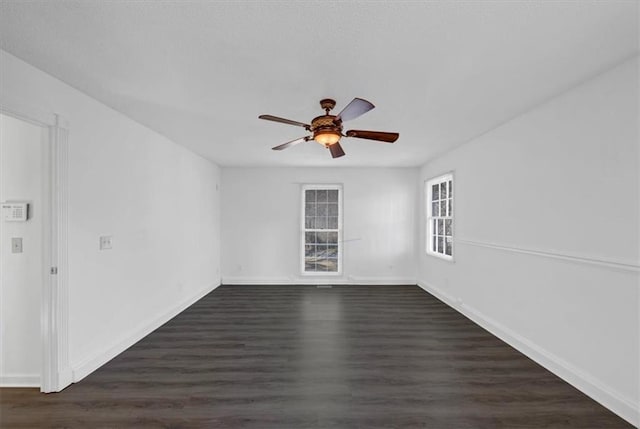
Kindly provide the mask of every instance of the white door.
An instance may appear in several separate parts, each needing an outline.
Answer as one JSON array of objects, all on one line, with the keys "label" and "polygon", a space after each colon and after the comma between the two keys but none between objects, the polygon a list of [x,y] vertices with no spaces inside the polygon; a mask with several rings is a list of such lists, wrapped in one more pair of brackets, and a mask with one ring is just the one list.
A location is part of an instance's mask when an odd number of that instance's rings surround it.
[{"label": "white door", "polygon": [[28,202],[28,219],[24,221],[6,221],[4,211],[0,218],[0,386],[40,386],[42,366],[41,308],[42,285],[45,277],[43,256],[45,217],[45,175],[47,168],[44,155],[48,139],[47,129],[0,113],[0,202]]}]

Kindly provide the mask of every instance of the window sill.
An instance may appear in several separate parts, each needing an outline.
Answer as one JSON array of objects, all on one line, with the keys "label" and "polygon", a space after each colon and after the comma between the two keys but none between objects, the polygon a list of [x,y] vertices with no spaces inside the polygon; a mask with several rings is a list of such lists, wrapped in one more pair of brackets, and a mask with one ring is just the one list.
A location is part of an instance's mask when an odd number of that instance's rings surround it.
[{"label": "window sill", "polygon": [[441,254],[429,252],[427,250],[426,255],[437,259],[443,261],[451,263],[455,263],[455,258],[452,256],[446,256]]},{"label": "window sill", "polygon": [[300,272],[301,276],[316,277],[333,277],[340,276],[343,274],[340,272]]}]

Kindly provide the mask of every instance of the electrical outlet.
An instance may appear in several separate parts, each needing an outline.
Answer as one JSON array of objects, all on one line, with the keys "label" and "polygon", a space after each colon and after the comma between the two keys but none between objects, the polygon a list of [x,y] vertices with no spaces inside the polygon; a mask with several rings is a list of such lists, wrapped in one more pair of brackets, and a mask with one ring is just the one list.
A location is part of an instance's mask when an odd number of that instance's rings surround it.
[{"label": "electrical outlet", "polygon": [[105,250],[112,249],[112,236],[101,236],[99,242],[100,251],[101,250]]},{"label": "electrical outlet", "polygon": [[21,237],[15,237],[11,239],[12,245],[12,253],[21,253],[23,252],[23,248],[22,239]]}]

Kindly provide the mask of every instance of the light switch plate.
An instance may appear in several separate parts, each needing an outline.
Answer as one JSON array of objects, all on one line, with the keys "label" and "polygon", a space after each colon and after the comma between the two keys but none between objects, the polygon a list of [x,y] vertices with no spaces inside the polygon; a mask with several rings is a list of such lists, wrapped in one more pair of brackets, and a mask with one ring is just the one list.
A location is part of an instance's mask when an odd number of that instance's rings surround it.
[{"label": "light switch plate", "polygon": [[99,241],[100,249],[101,250],[105,250],[112,249],[112,236],[101,236]]},{"label": "light switch plate", "polygon": [[12,253],[22,253],[23,251],[23,247],[22,238],[20,237],[14,237],[10,240],[12,240]]}]

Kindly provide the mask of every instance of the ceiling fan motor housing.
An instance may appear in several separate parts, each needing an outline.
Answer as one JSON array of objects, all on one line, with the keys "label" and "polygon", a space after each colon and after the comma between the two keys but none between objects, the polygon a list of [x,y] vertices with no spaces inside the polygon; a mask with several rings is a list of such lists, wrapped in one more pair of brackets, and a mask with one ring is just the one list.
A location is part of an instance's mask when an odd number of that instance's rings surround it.
[{"label": "ceiling fan motor housing", "polygon": [[[339,138],[342,134],[342,124],[340,120],[335,120],[336,116],[326,114],[328,115],[318,116],[312,120],[311,129],[310,129],[313,133],[313,139],[321,143],[324,139],[318,137],[324,134],[335,136],[332,140],[339,140]],[[329,145],[325,143],[325,147]]]}]

